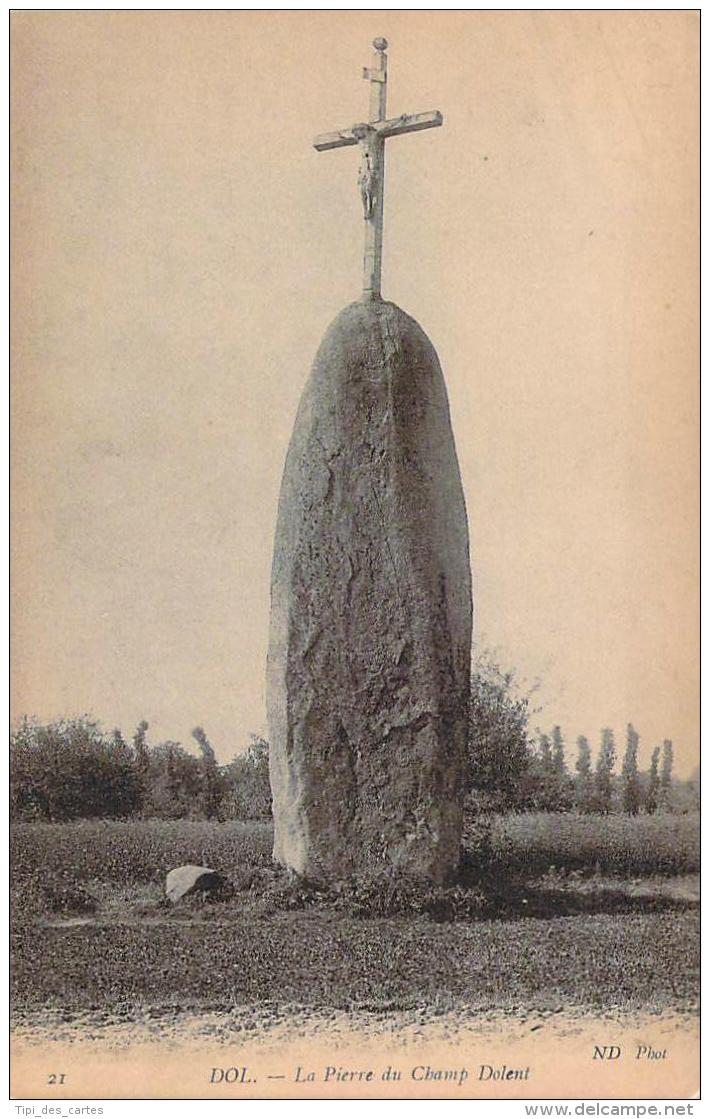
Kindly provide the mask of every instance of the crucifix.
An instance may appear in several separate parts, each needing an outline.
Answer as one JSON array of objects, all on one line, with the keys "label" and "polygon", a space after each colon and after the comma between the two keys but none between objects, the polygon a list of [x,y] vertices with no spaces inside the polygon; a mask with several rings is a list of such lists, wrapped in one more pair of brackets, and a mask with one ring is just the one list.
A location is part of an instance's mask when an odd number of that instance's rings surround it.
[{"label": "crucifix", "polygon": [[443,117],[439,111],[403,115],[386,120],[387,66],[387,39],[377,38],[372,42],[375,49],[372,68],[363,68],[363,78],[370,81],[370,120],[366,123],[355,124],[349,129],[318,135],[314,141],[314,147],[320,151],[359,144],[361,156],[358,183],[362,200],[365,225],[364,265],[362,300],[381,300],[381,284],[385,151],[385,140],[391,137],[443,125]]}]

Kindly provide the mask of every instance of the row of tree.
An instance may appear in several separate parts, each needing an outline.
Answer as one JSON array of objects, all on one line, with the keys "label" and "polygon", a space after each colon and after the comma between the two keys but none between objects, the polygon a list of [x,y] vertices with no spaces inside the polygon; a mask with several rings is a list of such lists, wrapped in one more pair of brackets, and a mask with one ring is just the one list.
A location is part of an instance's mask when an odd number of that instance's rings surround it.
[{"label": "row of tree", "polygon": [[166,741],[150,746],[147,738],[148,722],[141,722],[129,743],[118,730],[106,734],[95,720],[86,717],[43,724],[24,718],[10,737],[10,793],[11,813],[14,818],[61,821],[83,817],[123,817],[138,816],[168,818],[246,819],[268,817],[272,808],[268,772],[268,745],[263,739],[253,735],[248,749],[226,765],[219,765],[204,729],[198,726],[191,732],[199,754],[188,753],[178,742]]},{"label": "row of tree", "polygon": [[669,739],[654,747],[647,772],[639,770],[639,735],[631,723],[627,726],[625,750],[620,773],[616,773],[617,750],[613,730],[604,727],[594,763],[589,739],[582,734],[576,738],[577,754],[572,774],[568,768],[565,739],[559,726],[537,736],[530,734],[531,701],[536,689],[525,689],[518,684],[512,672],[505,672],[486,655],[478,661],[472,681],[468,755],[470,797],[476,805],[501,811],[510,810],[575,811],[586,813],[626,812],[630,815],[660,811],[683,812],[699,808],[699,782],[696,775],[684,782],[673,779],[673,744]]},{"label": "row of tree", "polygon": [[[118,729],[106,734],[97,722],[87,717],[44,724],[25,718],[12,733],[10,747],[11,810],[14,817],[63,820],[86,816],[153,816],[167,818],[192,817],[215,819],[269,817],[271,810],[267,742],[253,735],[248,749],[226,765],[219,765],[204,729],[197,726],[192,733],[198,754],[191,753],[174,741],[148,745],[148,724],[142,721],[128,742]],[[589,739],[579,735],[574,772],[568,770],[565,741],[559,725],[549,734],[532,735],[529,730],[532,691],[519,688],[512,672],[505,672],[487,655],[476,663],[470,693],[467,783],[471,806],[502,811],[577,811],[585,813],[687,811],[697,808],[697,781],[678,782],[673,779],[673,746],[669,739],[654,749],[647,773],[639,772],[639,735],[630,723],[627,728],[626,746],[620,773],[615,773],[616,747],[612,729],[603,729],[594,765]]]},{"label": "row of tree", "polygon": [[[24,719],[12,736],[10,752],[10,793],[12,818],[60,821],[84,817],[133,817],[236,819],[268,818],[271,811],[267,741],[254,735],[247,750],[225,765],[219,765],[205,731],[199,726],[192,733],[199,754],[189,753],[177,742],[147,743],[148,724],[141,721],[130,743],[116,730],[107,735],[94,720],[82,718],[43,725]],[[588,738],[579,735],[574,776],[567,769],[563,734],[559,726],[518,750],[507,710],[505,736],[488,735],[487,752],[480,747],[471,755],[468,779],[471,807],[502,811],[576,811],[584,813],[686,811],[697,808],[697,788],[692,781],[683,783],[672,780],[673,750],[670,740],[654,749],[648,773],[638,772],[638,733],[629,725],[621,774],[614,774],[616,752],[612,730],[604,729],[594,767]]]},{"label": "row of tree", "polygon": [[641,811],[652,814],[658,811],[671,811],[677,804],[672,776],[673,762],[673,743],[667,739],[653,750],[647,773],[640,772],[638,758],[639,736],[632,724],[628,724],[625,750],[620,774],[614,774],[617,753],[613,730],[604,727],[594,766],[589,739],[583,735],[578,736],[574,776],[568,772],[564,740],[560,726],[555,726],[550,734],[541,734],[529,762],[525,782],[528,794],[538,808],[556,811],[575,810],[582,813],[606,814],[617,810],[636,817]]}]

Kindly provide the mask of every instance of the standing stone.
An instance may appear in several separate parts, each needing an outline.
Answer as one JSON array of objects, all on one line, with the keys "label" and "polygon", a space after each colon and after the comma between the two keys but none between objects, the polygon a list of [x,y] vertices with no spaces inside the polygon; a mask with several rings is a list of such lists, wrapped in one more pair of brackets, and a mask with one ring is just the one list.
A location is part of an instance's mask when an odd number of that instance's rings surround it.
[{"label": "standing stone", "polygon": [[267,691],[276,860],[304,876],[329,880],[366,876],[386,867],[438,883],[451,879],[458,865],[461,832],[472,613],[467,520],[443,377],[435,349],[418,324],[393,303],[376,300],[353,303],[340,313],[324,336],[300,404],[283,475],[273,557]]}]

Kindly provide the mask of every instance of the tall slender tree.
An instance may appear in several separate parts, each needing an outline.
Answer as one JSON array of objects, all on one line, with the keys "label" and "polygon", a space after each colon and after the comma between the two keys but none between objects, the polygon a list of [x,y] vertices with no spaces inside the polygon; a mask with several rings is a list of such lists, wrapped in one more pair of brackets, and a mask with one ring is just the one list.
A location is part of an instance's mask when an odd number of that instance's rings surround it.
[{"label": "tall slender tree", "polygon": [[[568,810],[571,806],[572,798],[572,784],[564,768],[564,755],[559,728],[555,728],[559,735],[557,746],[557,758],[553,750],[553,746],[550,736],[544,733],[539,735],[536,752],[531,759],[530,771],[528,777],[530,804],[543,811],[555,812]],[[563,750],[560,757],[560,745]]]},{"label": "tall slender tree", "polygon": [[200,726],[193,728],[192,735],[198,745],[201,755],[201,770],[203,790],[203,811],[207,819],[212,819],[219,814],[221,792],[218,767],[214,751],[203,728]]},{"label": "tall slender tree", "polygon": [[552,733],[552,739],[551,760],[552,768],[559,777],[566,777],[567,773],[565,758],[565,745],[560,726],[555,724]]},{"label": "tall slender tree", "polygon": [[659,769],[660,747],[656,746],[653,751],[650,765],[644,806],[647,814],[653,814],[657,811],[659,803],[659,790],[660,786],[659,775]]},{"label": "tall slender tree", "polygon": [[149,748],[147,742],[147,733],[149,726],[148,721],[140,720],[133,737],[133,745],[135,756],[136,767],[139,773],[143,774],[147,772],[149,767]]},{"label": "tall slender tree", "polygon": [[627,726],[627,736],[625,753],[622,768],[622,798],[623,808],[626,813],[633,816],[638,815],[641,799],[641,790],[638,769],[638,754],[639,736],[632,724],[630,722]]},{"label": "tall slender tree", "polygon": [[660,779],[659,802],[659,807],[669,811],[670,805],[672,782],[673,754],[673,744],[671,740],[665,739],[663,745]]},{"label": "tall slender tree", "polygon": [[595,809],[601,814],[607,814],[611,811],[612,797],[612,774],[616,758],[616,754],[613,731],[611,728],[603,728],[601,735],[601,742],[595,769]]},{"label": "tall slender tree", "polygon": [[150,775],[150,753],[147,741],[147,733],[149,726],[147,721],[141,719],[133,736],[134,762],[137,780],[137,799],[139,811],[143,809],[149,797]]},{"label": "tall slender tree", "polygon": [[538,756],[543,773],[548,774],[552,773],[553,769],[553,761],[551,741],[548,735],[543,733],[539,735],[538,746]]},{"label": "tall slender tree", "polygon": [[551,758],[552,782],[554,789],[554,806],[556,811],[569,811],[574,802],[574,782],[568,773],[565,755],[565,744],[560,725],[554,725],[552,733]]},{"label": "tall slender tree", "polygon": [[578,812],[587,813],[591,811],[593,807],[592,803],[594,784],[591,763],[591,750],[589,742],[586,736],[580,735],[577,739],[578,756],[575,765],[577,775],[575,781],[575,806]]}]

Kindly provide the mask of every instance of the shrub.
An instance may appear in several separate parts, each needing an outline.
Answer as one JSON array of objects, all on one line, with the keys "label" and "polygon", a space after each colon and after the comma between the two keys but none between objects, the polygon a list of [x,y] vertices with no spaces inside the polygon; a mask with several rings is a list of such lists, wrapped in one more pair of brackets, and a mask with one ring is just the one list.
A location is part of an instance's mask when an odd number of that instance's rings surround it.
[{"label": "shrub", "polygon": [[94,720],[85,716],[75,719],[66,719],[43,725],[25,718],[11,733],[10,760],[11,816],[22,819],[43,818],[51,822],[98,816],[126,816],[135,811],[140,801],[140,785],[135,772],[133,750],[123,740],[118,730],[106,735]]},{"label": "shrub", "polygon": [[468,763],[467,781],[469,791],[474,791],[474,797],[484,797],[493,809],[523,802],[521,778],[527,771],[530,755],[528,724],[531,691],[525,694],[512,672],[502,670],[489,653],[481,653],[473,664],[469,705]]},{"label": "shrub", "polygon": [[67,876],[58,876],[42,883],[42,891],[48,907],[53,913],[72,914],[92,914],[96,912],[98,905],[97,900],[90,894],[88,890]]},{"label": "shrub", "polygon": [[271,791],[269,773],[269,747],[267,742],[258,736],[252,735],[250,745],[246,752],[221,769],[221,777],[223,790],[221,811],[226,818],[244,820],[271,818]]},{"label": "shrub", "polygon": [[13,891],[12,902],[13,918],[35,917],[40,914],[83,915],[96,913],[98,906],[98,901],[85,886],[78,882],[68,872],[56,872],[49,874],[37,872],[18,889]]},{"label": "shrub", "polygon": [[404,915],[429,917],[438,921],[447,921],[480,915],[487,906],[487,898],[479,891],[459,884],[450,886],[434,886],[430,883],[401,874],[391,869],[384,869],[365,878],[340,884],[337,895],[336,906],[352,916],[363,918],[386,918]]}]

